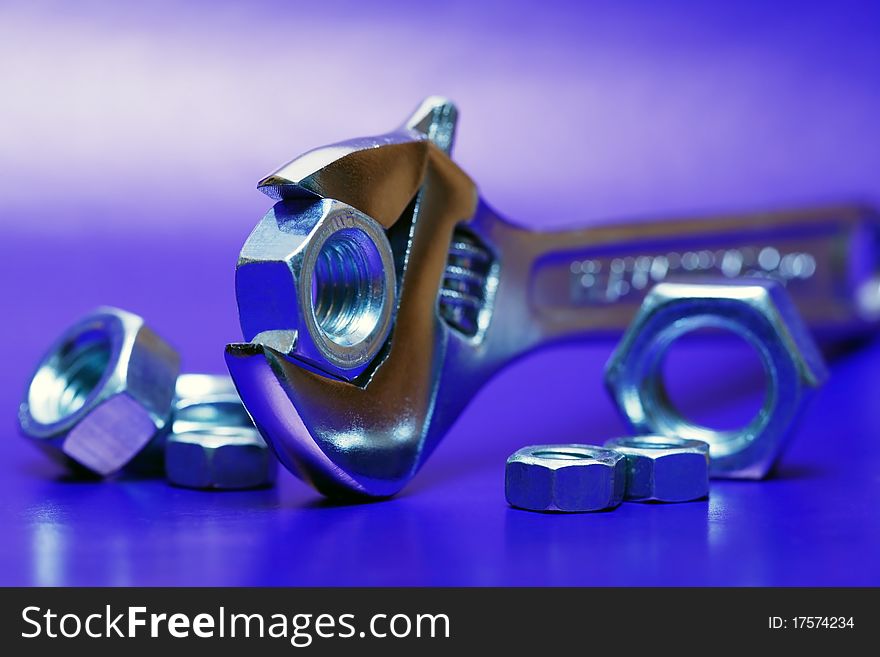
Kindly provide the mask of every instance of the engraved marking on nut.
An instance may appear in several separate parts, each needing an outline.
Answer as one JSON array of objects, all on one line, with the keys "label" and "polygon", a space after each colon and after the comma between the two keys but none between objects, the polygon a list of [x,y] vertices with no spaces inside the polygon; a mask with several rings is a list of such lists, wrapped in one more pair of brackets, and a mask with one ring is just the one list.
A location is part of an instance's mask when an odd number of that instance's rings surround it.
[{"label": "engraved marking on nut", "polygon": [[384,343],[390,330],[395,292],[395,273],[391,248],[387,238],[379,225],[354,212],[346,211],[338,214],[320,226],[309,242],[302,264],[302,282],[298,291],[307,329],[322,356],[340,368],[351,369],[367,363],[375,356]]},{"label": "engraved marking on nut", "polygon": [[519,450],[509,457],[506,466],[505,490],[508,503],[515,507],[535,511],[584,512],[613,508],[622,501],[626,478],[625,457],[617,452],[589,445],[562,444],[529,446]]},{"label": "engraved marking on nut", "polygon": [[[630,425],[639,433],[664,435],[703,441],[710,445],[712,476],[761,477],[767,473],[801,407],[806,388],[817,386],[825,371],[817,373],[815,382],[803,373],[800,350],[813,352],[814,346],[791,308],[775,306],[781,299],[769,296],[785,294],[781,288],[774,289],[771,283],[762,282],[751,285],[704,286],[666,283],[655,288],[609,362],[606,377],[609,388]],[[682,335],[703,328],[726,329],[746,340],[758,353],[766,375],[767,385],[763,406],[746,426],[737,430],[715,430],[694,423],[683,417],[670,400],[662,376],[662,363],[667,350]],[[809,359],[821,366],[821,358],[810,353]]]}]

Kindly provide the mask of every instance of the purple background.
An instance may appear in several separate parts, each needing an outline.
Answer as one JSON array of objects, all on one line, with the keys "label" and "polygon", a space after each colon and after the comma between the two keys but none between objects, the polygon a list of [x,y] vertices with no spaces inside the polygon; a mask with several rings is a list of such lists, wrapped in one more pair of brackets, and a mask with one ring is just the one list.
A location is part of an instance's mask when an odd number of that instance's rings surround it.
[{"label": "purple background", "polygon": [[[68,322],[101,303],[138,311],[182,351],[185,370],[223,372],[222,345],[240,338],[232,286],[233,265],[244,238],[271,202],[253,189],[257,179],[313,145],[391,129],[428,93],[454,98],[461,110],[456,157],[499,211],[534,227],[556,227],[622,218],[756,208],[855,198],[876,202],[880,191],[880,9],[846,2],[773,8],[770,3],[559,3],[386,3],[380,8],[356,1],[309,3],[136,3],[5,3],[0,6],[0,220],[3,366],[0,387],[0,584],[557,584],[880,584],[880,493],[877,388],[880,344],[874,342],[835,360],[831,380],[812,405],[777,477],[764,483],[715,482],[708,501],[669,506],[626,504],[611,513],[551,517],[509,509],[503,500],[503,463],[510,451],[533,442],[599,442],[624,430],[601,385],[601,368],[613,344],[568,346],[542,352],[515,365],[485,388],[411,486],[395,500],[363,506],[333,506],[286,473],[272,491],[213,494],[171,488],[161,481],[76,482],[18,437],[15,413],[25,382],[42,351]],[[762,382],[756,367],[739,368],[740,351],[683,345],[669,374],[682,404],[719,423],[740,419],[754,404]]]}]

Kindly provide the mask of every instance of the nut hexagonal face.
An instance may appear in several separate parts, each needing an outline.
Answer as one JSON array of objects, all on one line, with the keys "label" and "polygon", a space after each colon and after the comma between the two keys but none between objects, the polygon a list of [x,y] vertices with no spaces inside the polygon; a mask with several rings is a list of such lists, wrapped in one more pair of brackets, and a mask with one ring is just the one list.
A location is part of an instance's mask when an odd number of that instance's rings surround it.
[{"label": "nut hexagonal face", "polygon": [[704,498],[708,495],[709,485],[708,479],[709,445],[701,441],[683,439],[667,436],[642,436],[614,439],[606,442],[605,447],[624,454],[627,464],[625,500],[681,502]]},{"label": "nut hexagonal face", "polygon": [[[812,390],[823,382],[827,373],[821,354],[783,287],[774,281],[761,279],[719,283],[661,283],[651,290],[606,366],[606,383],[622,414],[635,433],[663,435],[703,441],[710,445],[710,474],[715,477],[762,478],[769,472],[784,447],[792,428]],[[662,378],[661,365],[667,349],[681,335],[705,327],[726,329],[740,336],[754,347],[762,361],[767,379],[767,393],[761,410],[745,428],[733,431],[717,431],[688,422],[670,403]]]},{"label": "nut hexagonal face", "polygon": [[509,457],[506,467],[505,488],[507,501],[514,507],[534,511],[579,512],[596,511],[616,507],[621,501],[624,493],[626,474],[624,456],[613,451],[589,445],[561,444],[531,446],[519,450]]},{"label": "nut hexagonal face", "polygon": [[179,434],[171,434],[166,441],[165,458],[167,479],[173,484],[190,488],[224,490],[245,489],[268,486],[274,482],[277,469],[277,460],[255,428],[240,427],[214,428],[205,431],[194,430]]},{"label": "nut hexagonal face", "polygon": [[95,473],[104,476],[114,473],[127,464],[160,434],[169,419],[179,367],[179,355],[133,314],[114,308],[102,308],[77,322],[64,332],[44,356],[30,382],[19,412],[19,422],[23,433],[50,454],[63,460],[69,459]]},{"label": "nut hexagonal face", "polygon": [[382,226],[355,208],[333,199],[295,199],[278,202],[260,221],[243,246],[236,270],[236,292],[242,329],[246,340],[259,342],[288,356],[300,359],[336,377],[352,380],[366,369],[384,344],[390,331],[395,302],[396,275],[391,247]]}]

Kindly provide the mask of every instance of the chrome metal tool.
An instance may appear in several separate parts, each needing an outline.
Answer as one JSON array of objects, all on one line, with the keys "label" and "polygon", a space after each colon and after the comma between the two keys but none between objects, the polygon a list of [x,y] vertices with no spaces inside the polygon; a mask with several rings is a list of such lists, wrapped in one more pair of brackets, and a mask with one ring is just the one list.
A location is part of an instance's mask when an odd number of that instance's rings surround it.
[{"label": "chrome metal tool", "polygon": [[386,497],[399,491],[420,468],[477,390],[498,370],[530,350],[561,340],[620,335],[634,316],[647,289],[661,280],[699,277],[771,277],[783,282],[811,328],[827,335],[851,335],[873,329],[880,314],[880,278],[877,271],[877,215],[870,209],[854,205],[745,215],[671,220],[553,232],[532,231],[502,218],[479,197],[476,185],[450,158],[457,113],[450,101],[429,97],[401,128],[386,134],[343,142],[308,152],[261,181],[258,188],[277,201],[246,241],[236,271],[236,291],[245,343],[228,345],[225,359],[241,397],[258,428],[287,468],[325,493]]}]

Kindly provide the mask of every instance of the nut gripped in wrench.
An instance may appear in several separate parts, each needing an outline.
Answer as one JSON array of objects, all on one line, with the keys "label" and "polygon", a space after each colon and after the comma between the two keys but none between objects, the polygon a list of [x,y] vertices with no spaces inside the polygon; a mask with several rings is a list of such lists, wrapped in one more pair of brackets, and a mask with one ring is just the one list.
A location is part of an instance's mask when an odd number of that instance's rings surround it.
[{"label": "nut gripped in wrench", "polygon": [[[394,495],[411,479],[479,388],[506,363],[539,346],[574,337],[617,336],[627,327],[649,285],[666,278],[720,273],[728,277],[772,276],[784,280],[810,327],[829,335],[858,333],[872,327],[880,312],[874,249],[877,216],[858,206],[597,227],[567,232],[534,232],[505,221],[479,198],[475,184],[443,151],[451,145],[455,113],[448,101],[430,98],[402,128],[389,134],[324,147],[303,155],[262,181],[259,188],[284,203],[320,202],[324,198],[349,205],[383,226],[392,250],[396,288],[391,332],[370,363],[351,377],[335,377],[267,339],[227,346],[226,362],[248,411],[285,466],[326,494]],[[483,268],[469,279],[466,265],[482,261]],[[430,140],[440,134],[442,148]]]}]

